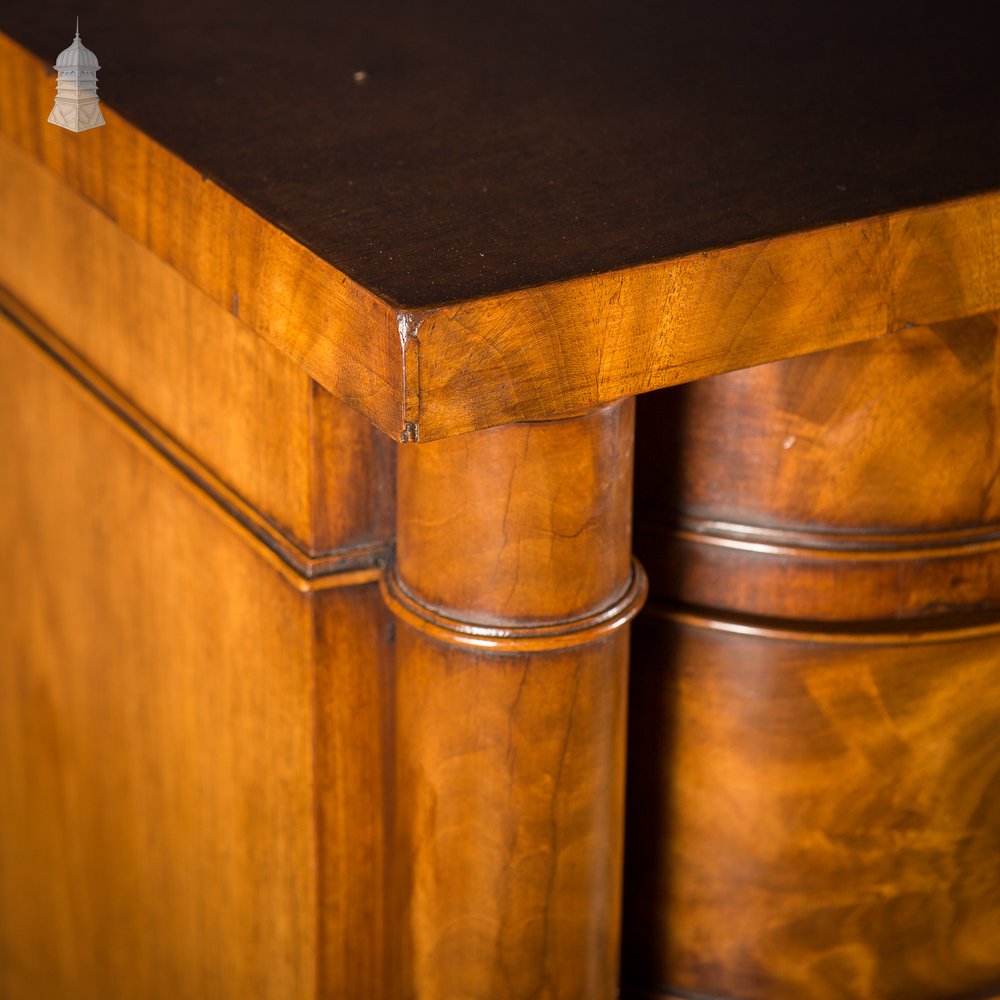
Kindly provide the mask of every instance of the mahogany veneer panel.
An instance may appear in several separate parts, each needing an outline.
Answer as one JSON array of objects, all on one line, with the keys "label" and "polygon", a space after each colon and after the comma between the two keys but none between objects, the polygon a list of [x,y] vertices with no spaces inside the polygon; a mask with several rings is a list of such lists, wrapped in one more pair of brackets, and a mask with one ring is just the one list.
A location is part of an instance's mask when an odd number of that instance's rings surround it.
[{"label": "mahogany veneer panel", "polygon": [[788,996],[810,1000],[947,1000],[1000,993],[1000,531],[997,486],[1000,379],[997,315],[987,314],[705,380],[642,398],[637,409],[637,548],[648,566],[654,599],[637,624],[632,661],[623,975],[631,996],[701,995],[757,1000]]},{"label": "mahogany veneer panel", "polygon": [[864,998],[871,1000],[932,1000],[1000,994],[1000,795],[1000,624],[971,631],[925,628],[921,634],[845,635],[800,629],[780,630],[646,611],[635,628],[632,670],[624,973],[628,996],[671,995],[670,990],[745,1000]]},{"label": "mahogany veneer panel", "polygon": [[5,287],[147,415],[271,521],[304,555],[321,555],[349,544],[370,543],[370,562],[390,541],[393,498],[391,445],[362,418],[311,380],[301,369],[222,309],[28,156],[0,136],[0,287]]},{"label": "mahogany veneer panel", "polygon": [[636,545],[658,595],[720,610],[810,620],[885,620],[1000,607],[1000,374],[997,314],[989,313],[963,320],[910,329],[892,337],[719,376],[643,397],[638,401]]},{"label": "mahogany veneer panel", "polygon": [[388,952],[384,924],[385,866],[385,614],[374,584],[303,594],[229,514],[182,476],[7,320],[0,317],[0,514],[5,554],[0,583],[0,941],[0,992],[6,998],[211,996],[252,997],[377,996],[397,960]]}]

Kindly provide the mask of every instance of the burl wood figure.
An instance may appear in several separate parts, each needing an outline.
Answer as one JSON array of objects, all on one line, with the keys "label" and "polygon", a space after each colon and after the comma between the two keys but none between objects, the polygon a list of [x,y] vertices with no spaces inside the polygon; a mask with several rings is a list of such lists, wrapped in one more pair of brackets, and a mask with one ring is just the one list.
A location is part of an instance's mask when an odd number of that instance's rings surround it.
[{"label": "burl wood figure", "polygon": [[100,53],[103,127],[76,133],[46,125],[57,82],[49,71],[71,28],[63,4],[42,0],[0,14],[0,1000],[286,1000],[982,1000],[1000,996],[1000,91],[991,26],[950,8],[928,19],[908,5],[669,3],[635,16],[608,3],[246,4],[176,0],[167,8],[105,0],[85,16],[88,42]]}]

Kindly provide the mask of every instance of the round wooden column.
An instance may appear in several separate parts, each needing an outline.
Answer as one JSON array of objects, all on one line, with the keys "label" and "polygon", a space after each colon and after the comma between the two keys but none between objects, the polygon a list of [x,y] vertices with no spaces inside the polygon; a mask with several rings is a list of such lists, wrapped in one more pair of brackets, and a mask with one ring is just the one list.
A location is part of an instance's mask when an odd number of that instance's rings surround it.
[{"label": "round wooden column", "polygon": [[396,616],[396,830],[405,946],[404,993],[415,997],[606,998],[617,988],[623,828],[624,748],[629,622],[645,596],[645,577],[631,556],[633,402],[629,400],[567,419],[521,424],[399,449],[398,557],[384,584],[385,599]]}]

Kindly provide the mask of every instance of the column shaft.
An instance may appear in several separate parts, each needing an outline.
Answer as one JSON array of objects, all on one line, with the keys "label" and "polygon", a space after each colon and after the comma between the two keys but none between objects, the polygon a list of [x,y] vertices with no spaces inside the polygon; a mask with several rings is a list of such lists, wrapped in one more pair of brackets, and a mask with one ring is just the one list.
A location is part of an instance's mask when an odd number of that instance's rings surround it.
[{"label": "column shaft", "polygon": [[383,589],[396,618],[397,860],[409,966],[404,973],[413,997],[609,997],[616,989],[619,948],[628,631],[623,626],[639,608],[646,583],[630,557],[633,402],[625,401],[574,418],[495,429],[428,444],[402,446],[399,453],[398,560]]}]

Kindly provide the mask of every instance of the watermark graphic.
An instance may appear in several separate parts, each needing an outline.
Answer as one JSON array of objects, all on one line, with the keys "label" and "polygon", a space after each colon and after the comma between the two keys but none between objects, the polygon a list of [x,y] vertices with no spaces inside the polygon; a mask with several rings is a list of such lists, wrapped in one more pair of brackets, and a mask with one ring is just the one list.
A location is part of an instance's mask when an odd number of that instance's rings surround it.
[{"label": "watermark graphic", "polygon": [[79,32],[79,18],[77,18],[75,36],[71,45],[59,54],[54,67],[58,73],[57,94],[48,122],[75,132],[79,132],[105,125],[97,94],[97,72],[100,68],[96,54],[83,45]]}]

